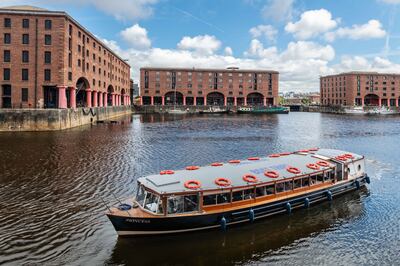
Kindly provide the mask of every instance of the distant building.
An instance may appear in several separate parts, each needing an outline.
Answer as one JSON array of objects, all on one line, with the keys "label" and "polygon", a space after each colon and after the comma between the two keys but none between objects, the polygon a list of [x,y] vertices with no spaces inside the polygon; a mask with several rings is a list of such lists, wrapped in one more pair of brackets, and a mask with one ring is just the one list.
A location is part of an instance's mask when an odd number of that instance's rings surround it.
[{"label": "distant building", "polygon": [[86,106],[90,107],[129,104],[129,94],[130,66],[102,42],[65,12],[54,11],[28,6],[15,6],[11,7],[0,8],[0,59],[1,63],[0,72],[0,108],[74,108],[78,106]]},{"label": "distant building", "polygon": [[314,105],[320,105],[321,101],[321,98],[319,93],[311,93],[308,95],[309,103],[309,104]]},{"label": "distant building", "polygon": [[383,105],[388,106],[399,106],[400,88],[400,74],[383,73],[373,72],[357,72],[350,72],[326,76],[320,78],[320,84],[321,104],[325,105],[364,106],[379,106]]},{"label": "distant building", "polygon": [[277,71],[261,70],[242,70],[237,68],[219,69],[176,68],[162,68],[146,67],[140,69],[140,94],[143,105],[217,105],[223,106],[264,105],[275,105],[279,104],[278,89],[279,74]]}]

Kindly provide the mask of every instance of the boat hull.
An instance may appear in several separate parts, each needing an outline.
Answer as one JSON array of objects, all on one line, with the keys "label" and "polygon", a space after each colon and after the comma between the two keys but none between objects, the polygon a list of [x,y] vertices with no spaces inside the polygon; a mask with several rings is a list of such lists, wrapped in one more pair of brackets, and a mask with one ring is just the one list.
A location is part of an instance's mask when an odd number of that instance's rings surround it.
[{"label": "boat hull", "polygon": [[[306,208],[310,205],[325,201],[329,201],[341,194],[358,189],[367,183],[367,175],[354,180],[350,180],[344,183],[337,184],[330,187],[304,194],[291,198],[259,205],[251,208],[247,208],[231,211],[208,214],[203,214],[188,216],[179,216],[155,218],[141,218],[121,216],[116,216],[111,214],[107,214],[119,236],[157,235],[164,234],[171,234],[219,228],[225,229],[226,226],[247,222],[268,217],[276,214],[289,213],[293,210],[301,208]],[[222,222],[223,219],[227,222]]]}]

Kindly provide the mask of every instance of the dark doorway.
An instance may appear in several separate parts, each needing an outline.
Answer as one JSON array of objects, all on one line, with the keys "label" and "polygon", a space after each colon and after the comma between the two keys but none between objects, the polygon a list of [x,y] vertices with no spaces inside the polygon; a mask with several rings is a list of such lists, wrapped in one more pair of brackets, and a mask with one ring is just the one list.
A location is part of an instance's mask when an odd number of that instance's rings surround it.
[{"label": "dark doorway", "polygon": [[169,92],[165,94],[165,105],[183,105],[183,94],[179,92]]},{"label": "dark doorway", "polygon": [[2,85],[2,108],[12,108],[12,104],[11,89],[11,85]]},{"label": "dark doorway", "polygon": [[154,96],[153,101],[154,101],[154,105],[162,105],[162,97],[160,96]]},{"label": "dark doorway", "polygon": [[194,98],[192,97],[186,97],[186,105],[192,106],[193,104],[194,106]]},{"label": "dark doorway", "polygon": [[243,106],[244,104],[244,98],[242,97],[237,97],[237,106]]},{"label": "dark doorway", "polygon": [[216,92],[212,92],[207,95],[207,105],[214,105],[223,106],[224,104],[224,95],[222,93]]},{"label": "dark doorway", "polygon": [[364,101],[365,105],[370,106],[378,106],[379,104],[379,97],[377,95],[373,94],[369,94],[365,96]]},{"label": "dark doorway", "polygon": [[204,104],[204,97],[196,97],[196,105],[201,106],[205,105]]},{"label": "dark doorway", "polygon": [[108,85],[107,96],[107,104],[108,106],[112,106],[112,94],[114,91],[113,87],[110,85],[109,87]]},{"label": "dark doorway", "polygon": [[44,108],[58,108],[58,91],[57,87],[51,86],[45,86],[43,87],[44,95]]},{"label": "dark doorway", "polygon": [[263,105],[263,95],[259,93],[249,93],[247,97],[247,105],[252,106],[258,106]]},{"label": "dark doorway", "polygon": [[76,86],[77,90],[76,91],[76,106],[79,107],[85,107],[87,104],[86,99],[87,101],[86,94],[86,89],[90,88],[89,87],[89,83],[86,78],[82,77],[78,79]]},{"label": "dark doorway", "polygon": [[143,96],[142,99],[143,103],[142,101],[143,105],[151,105],[151,97],[149,96]]}]

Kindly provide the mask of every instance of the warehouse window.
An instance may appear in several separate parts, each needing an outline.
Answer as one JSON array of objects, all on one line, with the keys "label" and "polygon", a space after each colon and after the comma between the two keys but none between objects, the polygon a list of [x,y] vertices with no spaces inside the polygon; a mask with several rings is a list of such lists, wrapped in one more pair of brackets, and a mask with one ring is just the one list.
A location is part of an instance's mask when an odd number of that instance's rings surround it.
[{"label": "warehouse window", "polygon": [[52,21],[50,20],[45,20],[45,29],[47,30],[51,30],[52,28]]},{"label": "warehouse window", "polygon": [[51,81],[51,70],[49,69],[45,69],[44,74],[44,80],[47,81]]},{"label": "warehouse window", "polygon": [[28,88],[22,88],[21,91],[21,101],[23,102],[27,102],[28,100]]}]

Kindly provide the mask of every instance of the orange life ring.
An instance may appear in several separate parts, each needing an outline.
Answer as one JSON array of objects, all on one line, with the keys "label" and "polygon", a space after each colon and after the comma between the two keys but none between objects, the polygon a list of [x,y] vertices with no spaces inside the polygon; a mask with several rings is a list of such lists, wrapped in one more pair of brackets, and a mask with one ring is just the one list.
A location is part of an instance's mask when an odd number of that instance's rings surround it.
[{"label": "orange life ring", "polygon": [[338,160],[343,161],[347,161],[348,159],[348,158],[342,155],[338,155],[340,156],[334,157]]},{"label": "orange life ring", "polygon": [[285,169],[289,172],[295,174],[300,174],[301,172],[298,168],[290,166],[289,166]]},{"label": "orange life ring", "polygon": [[210,165],[215,167],[217,166],[221,166],[224,164],[220,162],[215,162]]},{"label": "orange life ring", "polygon": [[287,156],[291,154],[291,152],[284,152],[282,153],[278,154],[281,156]]},{"label": "orange life ring", "polygon": [[163,170],[162,172],[161,170],[159,174],[162,175],[170,175],[174,174],[174,171],[172,170]]},{"label": "orange life ring", "polygon": [[346,153],[348,154],[343,154],[342,156],[347,158],[350,159],[354,159],[354,156],[352,154]]},{"label": "orange life ring", "polygon": [[272,154],[267,157],[273,158],[277,158],[281,156],[280,154]]},{"label": "orange life ring", "polygon": [[258,157],[252,157],[248,158],[249,161],[253,161],[260,160],[260,158]]},{"label": "orange life ring", "polygon": [[243,178],[243,180],[249,183],[257,183],[259,181],[257,177],[253,175],[249,174],[245,174],[242,178]]},{"label": "orange life ring", "polygon": [[319,170],[320,168],[318,164],[310,163],[306,165],[307,167],[313,170]]},{"label": "orange life ring", "polygon": [[184,185],[186,188],[191,189],[193,190],[198,189],[201,187],[201,183],[199,181],[195,180],[189,180],[185,182]]},{"label": "orange life ring", "polygon": [[216,178],[214,182],[215,182],[215,184],[219,186],[226,187],[231,185],[231,181],[229,179],[221,177],[217,178]]},{"label": "orange life ring", "polygon": [[230,160],[229,163],[234,164],[236,164],[240,163],[240,160]]},{"label": "orange life ring", "polygon": [[279,173],[276,171],[270,170],[272,171],[266,171],[265,170],[264,175],[271,178],[277,178],[279,177]]},{"label": "orange life ring", "polygon": [[324,161],[319,161],[315,163],[318,165],[324,167],[329,167],[330,165],[328,162]]},{"label": "orange life ring", "polygon": [[197,166],[188,166],[184,169],[189,170],[191,171],[192,170],[197,170],[201,167]]}]

